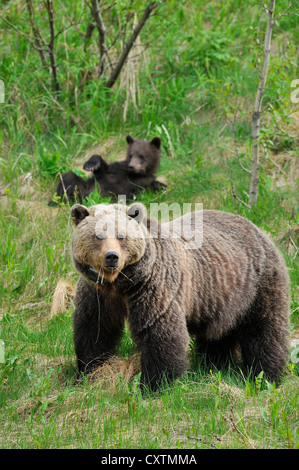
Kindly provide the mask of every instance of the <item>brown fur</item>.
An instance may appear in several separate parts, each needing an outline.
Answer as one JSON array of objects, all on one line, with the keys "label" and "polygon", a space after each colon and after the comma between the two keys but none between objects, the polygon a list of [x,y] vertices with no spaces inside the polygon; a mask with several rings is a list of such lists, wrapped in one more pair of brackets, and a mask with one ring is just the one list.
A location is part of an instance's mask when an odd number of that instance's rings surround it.
[{"label": "brown fur", "polygon": [[[174,235],[178,230],[181,218],[162,225],[154,224],[156,237],[151,236],[149,230],[150,221],[144,218],[142,205],[134,204],[128,208],[117,204],[95,206],[89,209],[79,205],[73,206],[71,214],[76,226],[72,248],[75,265],[81,274],[75,299],[74,332],[75,348],[80,372],[88,371],[103,363],[112,355],[121,336],[126,318],[133,338],[141,354],[141,386],[156,390],[165,378],[170,381],[183,373],[188,365],[186,353],[190,336],[194,336],[199,351],[205,351],[211,361],[218,363],[232,355],[238,346],[241,351],[244,367],[256,374],[263,370],[269,379],[278,381],[285,367],[288,353],[287,337],[289,321],[289,292],[287,271],[282,257],[268,237],[249,221],[239,216],[219,211],[203,211],[203,242],[201,247],[189,249],[187,233],[177,239]],[[189,223],[191,234],[201,229],[201,222],[196,212],[183,216]],[[106,266],[106,255],[112,252],[116,255],[115,266],[111,268]],[[89,266],[99,275],[91,281]],[[169,237],[163,236],[167,229],[173,234]],[[121,231],[125,238],[117,239]]]}]

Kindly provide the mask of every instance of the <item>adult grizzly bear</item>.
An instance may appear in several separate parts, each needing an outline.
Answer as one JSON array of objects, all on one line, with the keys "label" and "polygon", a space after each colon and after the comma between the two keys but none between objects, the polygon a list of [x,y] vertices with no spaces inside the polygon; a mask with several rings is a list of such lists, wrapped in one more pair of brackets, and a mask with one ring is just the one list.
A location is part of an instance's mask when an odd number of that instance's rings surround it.
[{"label": "adult grizzly bear", "polygon": [[[103,363],[114,351],[123,331],[125,319],[127,319],[131,334],[141,354],[141,386],[156,390],[165,378],[169,381],[181,375],[188,367],[187,350],[190,335],[194,336],[199,347],[205,350],[212,360],[229,356],[236,346],[240,347],[244,366],[256,374],[263,370],[270,381],[278,381],[285,367],[288,353],[287,339],[289,320],[289,297],[288,274],[282,257],[269,238],[247,219],[233,214],[212,210],[190,213],[169,223],[161,224],[145,217],[145,207],[139,203],[128,207],[121,205],[98,205],[88,208],[78,204],[71,209],[71,216],[76,225],[72,243],[72,250],[75,266],[80,273],[75,300],[74,327],[74,341],[79,373],[89,371]],[[193,237],[203,229],[202,246],[192,245]],[[185,228],[183,234],[179,231],[183,224]]]},{"label": "adult grizzly bear", "polygon": [[[103,197],[110,197],[116,201],[119,195],[125,195],[127,200],[131,200],[144,190],[151,190],[156,192],[167,187],[155,179],[155,174],[159,166],[161,155],[160,151],[161,141],[159,137],[155,137],[150,141],[134,139],[129,135],[126,138],[128,144],[127,157],[124,161],[117,161],[109,164],[99,155],[94,155],[82,165],[84,170],[92,172],[93,176],[86,180],[72,172],[67,172],[63,174],[56,190],[56,194],[59,198],[63,198],[66,194],[69,199],[73,201],[77,200],[81,202],[83,198],[87,197],[96,188]],[[48,205],[57,205],[51,200]]]}]

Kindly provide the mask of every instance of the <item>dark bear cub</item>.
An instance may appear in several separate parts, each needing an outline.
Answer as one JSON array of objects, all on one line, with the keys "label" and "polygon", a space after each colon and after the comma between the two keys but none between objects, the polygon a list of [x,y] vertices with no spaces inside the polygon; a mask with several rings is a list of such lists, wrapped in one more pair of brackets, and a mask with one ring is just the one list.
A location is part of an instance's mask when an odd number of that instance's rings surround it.
[{"label": "dark bear cub", "polygon": [[[120,195],[124,195],[127,200],[135,199],[139,193],[145,190],[152,190],[154,193],[167,187],[155,179],[155,174],[159,166],[161,155],[160,150],[161,142],[160,138],[156,137],[150,141],[133,139],[129,134],[126,139],[128,144],[127,158],[123,161],[108,164],[100,155],[93,155],[83,166],[84,170],[92,172],[92,176],[86,180],[72,172],[68,172],[63,174],[56,191],[57,197],[62,198],[66,195],[71,201],[77,200],[81,202],[86,197],[96,188],[103,197],[110,197],[116,201]],[[49,205],[55,205],[55,202],[50,201]]]}]

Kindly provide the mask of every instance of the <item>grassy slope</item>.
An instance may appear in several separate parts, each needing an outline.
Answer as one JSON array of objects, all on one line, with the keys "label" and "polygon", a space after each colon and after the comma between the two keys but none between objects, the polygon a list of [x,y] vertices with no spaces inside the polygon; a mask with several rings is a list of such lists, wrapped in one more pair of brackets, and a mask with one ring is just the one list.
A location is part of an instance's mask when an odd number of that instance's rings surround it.
[{"label": "grassy slope", "polygon": [[[56,284],[62,278],[73,284],[77,279],[70,256],[71,225],[68,206],[58,210],[46,207],[55,186],[55,174],[75,165],[79,170],[85,156],[95,147],[111,161],[125,153],[125,135],[147,136],[162,135],[163,157],[159,173],[168,179],[168,192],[154,197],[157,202],[203,202],[205,208],[215,208],[245,215],[273,236],[284,255],[290,272],[292,301],[292,338],[298,337],[298,235],[297,200],[298,154],[294,120],[286,119],[296,109],[287,96],[264,115],[263,136],[271,149],[261,172],[260,196],[257,210],[250,213],[231,196],[230,178],[240,197],[246,198],[249,177],[238,167],[231,119],[236,115],[235,138],[245,164],[249,165],[250,143],[250,112],[257,84],[254,70],[251,66],[255,51],[254,32],[258,22],[258,8],[250,2],[229,2],[187,2],[185,7],[173,10],[170,1],[167,13],[173,25],[164,29],[148,54],[139,76],[140,96],[138,110],[130,104],[125,122],[121,116],[129,87],[115,90],[112,94],[104,94],[95,80],[80,91],[76,102],[72,91],[79,80],[80,68],[86,65],[80,38],[73,30],[59,37],[57,45],[61,63],[60,76],[64,88],[59,101],[52,96],[48,74],[39,68],[38,57],[21,37],[11,33],[1,46],[5,53],[1,69],[6,84],[6,104],[1,106],[1,187],[3,191],[0,210],[1,262],[0,294],[2,302],[0,314],[0,338],[6,342],[6,363],[0,366],[0,447],[11,448],[167,448],[282,448],[298,446],[296,427],[298,400],[298,366],[290,360],[282,385],[278,388],[264,382],[257,389],[238,373],[237,368],[221,372],[193,363],[188,373],[158,397],[142,399],[138,387],[138,374],[129,385],[113,368],[107,370],[101,380],[74,387],[75,365],[72,337],[72,307],[59,316],[51,316],[51,305]],[[294,63],[296,55],[292,49],[282,58],[286,38],[292,43],[298,43],[298,20],[294,14],[281,22],[276,33],[266,102],[289,89],[290,80],[296,75]],[[134,350],[127,331],[118,354],[128,358]],[[21,21],[18,2],[11,2],[7,9],[17,25]],[[97,61],[91,45],[89,61]],[[32,177],[29,183],[22,179],[29,171]],[[140,198],[148,205],[153,196]],[[97,201],[95,194],[88,202]],[[69,116],[75,116],[78,125]],[[158,22],[155,34],[159,35]]]}]

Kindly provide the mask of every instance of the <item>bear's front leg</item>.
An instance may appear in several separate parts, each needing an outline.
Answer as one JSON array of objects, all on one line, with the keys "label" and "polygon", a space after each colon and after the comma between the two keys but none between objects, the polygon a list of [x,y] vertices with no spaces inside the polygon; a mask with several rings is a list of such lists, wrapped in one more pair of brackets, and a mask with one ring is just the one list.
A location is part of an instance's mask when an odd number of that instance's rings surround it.
[{"label": "bear's front leg", "polygon": [[188,366],[187,351],[189,340],[189,336],[186,325],[185,314],[179,314],[179,305],[173,312],[168,311],[163,314],[149,326],[138,333],[137,343],[141,352],[141,377],[140,384],[143,394],[147,391],[157,391],[163,386],[163,382],[170,383],[185,372]]},{"label": "bear's front leg", "polygon": [[79,377],[84,373],[90,372],[104,363],[107,359],[113,355],[123,332],[126,312],[126,306],[120,299],[106,298],[101,292],[80,277],[77,288],[75,302],[76,308],[74,314],[74,342],[78,368]]}]

